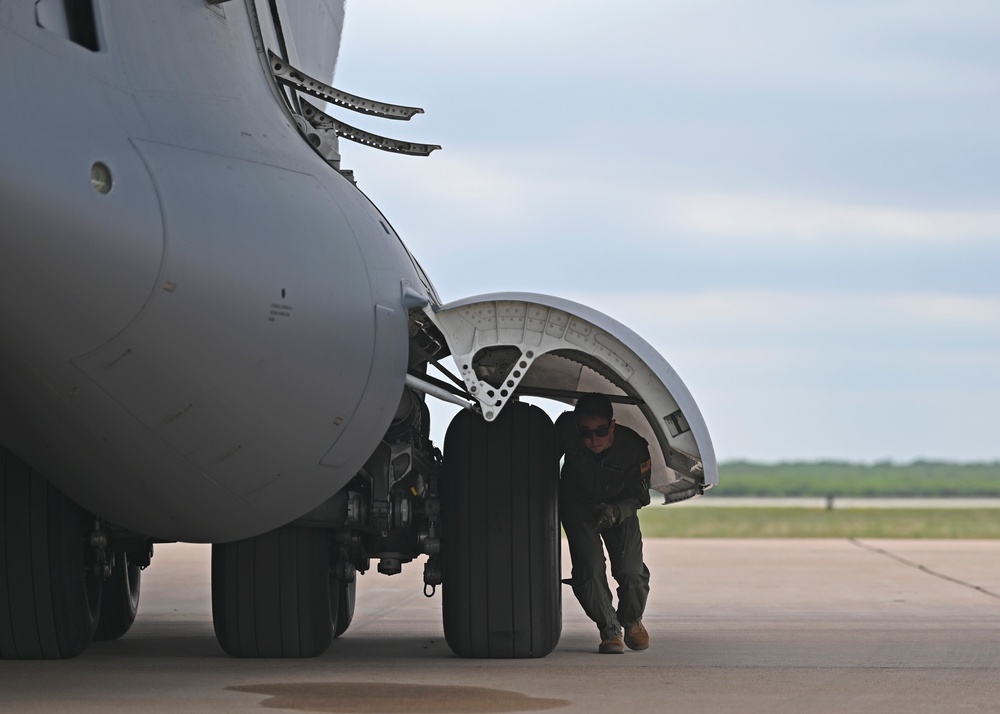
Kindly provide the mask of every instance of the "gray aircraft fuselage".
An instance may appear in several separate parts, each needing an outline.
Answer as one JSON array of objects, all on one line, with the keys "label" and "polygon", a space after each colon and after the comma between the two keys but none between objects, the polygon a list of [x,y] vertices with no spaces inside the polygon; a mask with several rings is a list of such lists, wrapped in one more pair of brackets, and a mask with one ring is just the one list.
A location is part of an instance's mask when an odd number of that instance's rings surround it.
[{"label": "gray aircraft fuselage", "polygon": [[126,528],[161,539],[215,542],[243,538],[287,523],[330,496],[356,473],[386,430],[404,388],[408,339],[405,289],[431,296],[413,260],[384,217],[351,181],[332,169],[303,139],[265,74],[245,5],[233,1],[215,8],[202,0],[95,2],[97,50],[60,31],[42,27],[34,1],[0,2],[0,339],[0,440],[81,505]]}]

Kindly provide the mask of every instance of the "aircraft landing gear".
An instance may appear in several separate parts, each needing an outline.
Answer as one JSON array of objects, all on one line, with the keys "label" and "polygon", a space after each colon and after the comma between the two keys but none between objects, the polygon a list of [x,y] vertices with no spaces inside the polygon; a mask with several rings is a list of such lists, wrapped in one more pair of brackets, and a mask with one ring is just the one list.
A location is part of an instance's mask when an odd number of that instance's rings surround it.
[{"label": "aircraft landing gear", "polygon": [[445,439],[444,476],[441,482],[442,510],[442,590],[444,629],[448,644],[458,656],[481,658],[542,658],[556,647],[561,631],[560,534],[557,506],[558,496],[558,464],[553,423],[539,407],[512,401],[492,423],[469,411],[459,412],[450,425]]},{"label": "aircraft landing gear", "polygon": [[212,575],[213,615],[218,642],[228,654],[239,657],[306,657],[319,655],[350,626],[354,611],[356,573],[367,570],[373,557],[380,558],[380,572],[391,575],[414,558],[425,554],[425,595],[441,583],[444,630],[448,644],[459,656],[481,658],[543,658],[556,647],[561,631],[560,532],[558,516],[558,457],[554,424],[540,408],[514,401],[492,422],[468,410],[457,415],[447,430],[442,474],[440,459],[409,422],[385,439],[356,478],[332,499],[295,523],[251,539],[213,545]]},{"label": "aircraft landing gear", "polygon": [[59,659],[75,657],[83,651],[93,639],[101,608],[101,576],[95,572],[88,547],[91,517],[17,457],[0,446],[0,582],[6,583],[6,588],[0,588],[0,655],[5,659]]}]

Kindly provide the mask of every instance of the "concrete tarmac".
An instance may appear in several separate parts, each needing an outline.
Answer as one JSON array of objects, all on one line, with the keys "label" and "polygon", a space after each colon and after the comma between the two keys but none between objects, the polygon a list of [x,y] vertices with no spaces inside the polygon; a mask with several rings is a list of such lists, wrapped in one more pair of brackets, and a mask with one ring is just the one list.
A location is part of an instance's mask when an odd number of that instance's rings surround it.
[{"label": "concrete tarmac", "polygon": [[806,540],[663,540],[646,541],[646,561],[652,573],[652,593],[644,622],[652,637],[649,651],[599,656],[597,631],[565,588],[563,633],[558,649],[541,660],[463,660],[452,655],[443,639],[439,594],[429,599],[422,594],[421,565],[415,562],[391,578],[371,571],[360,579],[354,624],[322,657],[308,660],[239,660],[226,657],[215,641],[211,620],[210,547],[178,544],[157,546],[152,567],[144,572],[139,617],[129,634],[115,642],[97,642],[77,659],[61,662],[0,662],[0,712],[251,712],[256,711],[386,713],[405,712],[514,712],[548,710],[613,713],[618,711],[818,713],[917,712],[1000,712],[1000,541]]}]

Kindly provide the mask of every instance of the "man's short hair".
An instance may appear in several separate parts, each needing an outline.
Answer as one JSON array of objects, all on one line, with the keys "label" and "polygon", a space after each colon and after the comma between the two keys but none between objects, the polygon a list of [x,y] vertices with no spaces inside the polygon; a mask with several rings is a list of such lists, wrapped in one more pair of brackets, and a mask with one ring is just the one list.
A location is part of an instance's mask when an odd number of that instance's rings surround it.
[{"label": "man's short hair", "polygon": [[590,393],[583,396],[577,401],[574,410],[577,420],[582,416],[595,417],[604,419],[610,423],[613,419],[613,407],[611,401],[606,395],[598,393]]}]

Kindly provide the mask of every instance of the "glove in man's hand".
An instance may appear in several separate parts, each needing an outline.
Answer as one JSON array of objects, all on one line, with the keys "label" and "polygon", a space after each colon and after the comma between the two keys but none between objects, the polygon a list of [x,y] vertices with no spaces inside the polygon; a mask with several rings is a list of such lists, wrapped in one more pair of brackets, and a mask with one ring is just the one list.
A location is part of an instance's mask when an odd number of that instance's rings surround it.
[{"label": "glove in man's hand", "polygon": [[600,532],[615,525],[619,521],[620,513],[618,507],[612,504],[602,503],[594,507],[594,526],[596,531]]}]

